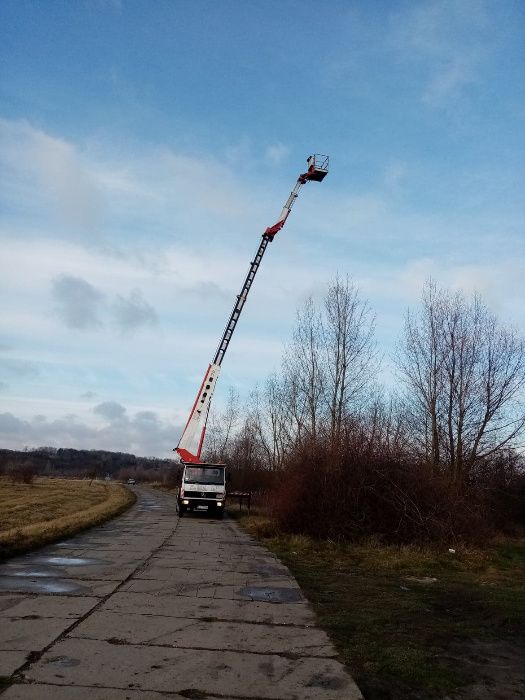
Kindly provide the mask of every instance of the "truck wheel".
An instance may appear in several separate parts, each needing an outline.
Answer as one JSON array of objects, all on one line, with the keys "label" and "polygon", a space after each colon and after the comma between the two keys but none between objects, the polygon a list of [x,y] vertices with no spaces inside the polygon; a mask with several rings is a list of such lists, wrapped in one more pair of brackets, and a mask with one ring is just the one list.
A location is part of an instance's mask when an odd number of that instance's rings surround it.
[{"label": "truck wheel", "polygon": [[185,515],[186,508],[183,506],[179,506],[179,517],[183,517],[184,513]]}]

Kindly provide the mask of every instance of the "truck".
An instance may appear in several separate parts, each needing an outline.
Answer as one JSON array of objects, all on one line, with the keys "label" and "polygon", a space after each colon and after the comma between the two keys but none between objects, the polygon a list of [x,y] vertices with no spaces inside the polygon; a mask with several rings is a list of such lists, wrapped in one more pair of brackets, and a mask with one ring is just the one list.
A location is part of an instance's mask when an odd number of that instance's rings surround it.
[{"label": "truck", "polygon": [[222,517],[225,505],[227,477],[224,464],[212,464],[201,462],[201,455],[211,401],[219,375],[223,360],[264,254],[268,246],[285,224],[302,187],[309,182],[322,182],[328,172],[330,158],[326,155],[314,154],[307,158],[308,169],[298,177],[295,185],[284,205],[278,220],[275,224],[266,228],[250,266],[239,295],[237,295],[233,308],[215,354],[206,371],[178,444],[175,449],[183,466],[182,478],[178,499],[179,516],[204,506],[213,514]]},{"label": "truck", "polygon": [[178,510],[181,517],[188,511],[192,512],[196,509],[207,508],[208,513],[219,518],[223,517],[225,505],[227,477],[225,464],[216,464],[202,463],[196,464],[188,463],[183,465],[182,475],[178,498]]}]

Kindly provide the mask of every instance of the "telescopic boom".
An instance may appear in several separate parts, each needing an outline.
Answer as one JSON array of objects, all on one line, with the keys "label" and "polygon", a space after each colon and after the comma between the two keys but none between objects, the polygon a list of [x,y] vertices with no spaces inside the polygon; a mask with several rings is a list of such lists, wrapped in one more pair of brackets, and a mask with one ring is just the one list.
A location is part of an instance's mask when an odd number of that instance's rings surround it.
[{"label": "telescopic boom", "polygon": [[321,182],[328,172],[329,156],[314,154],[307,159],[308,170],[299,176],[295,186],[284,205],[279,220],[272,226],[268,227],[262,235],[262,239],[236,301],[213,359],[208,367],[176,450],[182,462],[199,463],[210,405],[219,374],[221,365],[230,342],[254,279],[268,245],[283,227],[303,185],[310,181]]}]

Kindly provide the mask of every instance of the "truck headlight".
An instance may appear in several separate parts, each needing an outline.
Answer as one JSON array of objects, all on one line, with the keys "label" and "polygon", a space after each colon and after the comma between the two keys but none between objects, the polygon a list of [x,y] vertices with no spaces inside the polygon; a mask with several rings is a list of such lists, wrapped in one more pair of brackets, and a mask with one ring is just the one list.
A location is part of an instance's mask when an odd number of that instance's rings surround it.
[{"label": "truck headlight", "polygon": [[187,499],[183,500],[183,505],[189,505],[189,500],[185,500]]},{"label": "truck headlight", "polygon": [[218,501],[217,504],[218,507],[221,507],[222,506],[222,502],[220,501]]}]

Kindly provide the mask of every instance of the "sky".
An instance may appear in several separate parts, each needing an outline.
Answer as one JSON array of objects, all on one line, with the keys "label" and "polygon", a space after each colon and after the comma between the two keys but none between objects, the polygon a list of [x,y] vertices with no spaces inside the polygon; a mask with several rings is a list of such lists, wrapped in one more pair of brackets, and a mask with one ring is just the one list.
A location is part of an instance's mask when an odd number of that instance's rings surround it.
[{"label": "sky", "polygon": [[480,294],[498,316],[525,334],[525,77],[525,5],[521,0],[317,1],[311,0],[3,0],[0,4],[0,448],[51,446],[117,450],[148,456],[171,457],[207,365],[211,359],[263,230],[274,223],[310,153],[330,154],[330,172],[324,182],[305,185],[287,224],[268,248],[225,360],[214,403],[223,405],[230,386],[245,395],[279,366],[283,348],[290,338],[297,308],[310,295],[319,300],[334,275],[349,275],[376,315],[377,342],[384,359],[381,377],[387,386],[395,383],[391,357],[408,308],[416,309],[425,280],[431,276],[442,286]]}]

